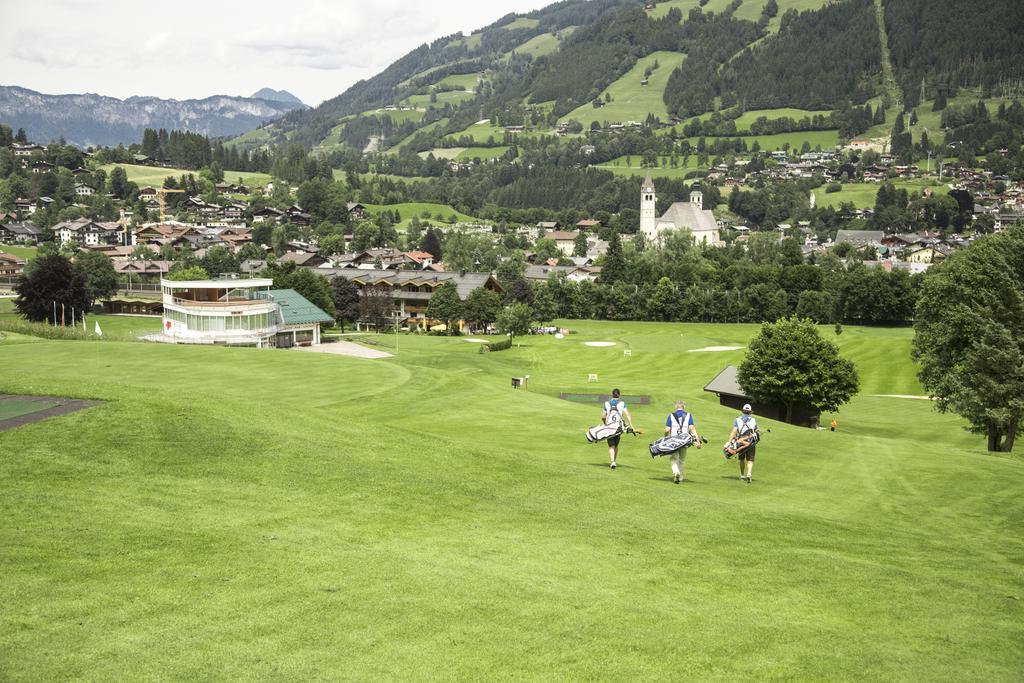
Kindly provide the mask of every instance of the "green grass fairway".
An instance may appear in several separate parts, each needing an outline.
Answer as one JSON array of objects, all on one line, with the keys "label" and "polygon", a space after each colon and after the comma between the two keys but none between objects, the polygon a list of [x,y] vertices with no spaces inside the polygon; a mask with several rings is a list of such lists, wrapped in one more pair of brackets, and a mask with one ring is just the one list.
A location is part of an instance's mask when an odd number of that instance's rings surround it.
[{"label": "green grass fairway", "polygon": [[[964,432],[957,417],[935,414],[929,401],[876,396],[921,393],[909,356],[910,330],[846,328],[837,342],[860,369],[863,393],[840,413],[837,433],[773,424],[758,449],[753,485],[742,484],[719,450],[734,415],[700,387],[744,352],[686,353],[710,345],[746,345],[756,326],[573,322],[567,339],[526,337],[511,351],[484,354],[461,338],[400,336],[397,356],[380,361],[286,351],[107,342],[0,341],[0,377],[0,392],[105,399],[106,405],[0,433],[0,602],[0,659],[6,679],[176,679],[775,680],[1019,680],[1024,664],[1022,459],[986,455],[982,439]],[[599,419],[599,408],[556,399],[558,391],[608,391],[613,387],[653,398],[633,413],[645,436],[624,438],[618,471],[609,471],[605,446],[586,444],[582,432]],[[645,452],[676,398],[686,400],[710,446],[688,454],[686,484],[672,485],[668,463]],[[530,391],[511,390],[509,377],[530,374]],[[588,348],[589,340],[616,342],[614,347]]]},{"label": "green grass fairway", "polygon": [[[166,168],[127,164],[107,164],[99,167],[108,174],[117,166],[123,167],[129,180],[136,183],[140,188],[145,186],[162,187],[165,178],[169,176],[179,178],[183,175],[190,173],[198,176],[200,171],[175,168]],[[224,170],[224,182],[235,183],[242,177],[243,182],[251,187],[262,187],[273,180],[272,176],[262,173]]]},{"label": "green grass fairway", "polygon": [[[596,110],[589,101],[560,119],[564,121],[575,119],[588,129],[593,121],[623,122],[632,121],[643,122],[650,112],[665,122],[668,118],[668,114],[663,97],[668,80],[673,70],[681,64],[687,55],[681,53],[660,51],[638,60],[632,69],[609,86],[600,96],[603,102],[606,93],[611,93],[612,101]],[[660,66],[653,71],[646,86],[640,85],[646,68],[653,65],[656,60]]]},{"label": "green grass fairway", "polygon": [[49,400],[25,400],[0,396],[0,420],[6,420],[11,418],[42,411],[60,405],[59,401]]}]

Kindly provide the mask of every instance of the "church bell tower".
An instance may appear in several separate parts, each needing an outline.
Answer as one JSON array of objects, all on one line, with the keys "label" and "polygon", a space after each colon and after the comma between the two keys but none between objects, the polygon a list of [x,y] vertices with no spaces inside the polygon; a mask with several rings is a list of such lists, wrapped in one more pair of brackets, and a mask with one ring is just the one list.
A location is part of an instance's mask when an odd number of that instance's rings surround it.
[{"label": "church bell tower", "polygon": [[644,180],[641,187],[640,216],[640,232],[645,235],[648,239],[656,238],[656,201],[655,186],[649,173]]}]

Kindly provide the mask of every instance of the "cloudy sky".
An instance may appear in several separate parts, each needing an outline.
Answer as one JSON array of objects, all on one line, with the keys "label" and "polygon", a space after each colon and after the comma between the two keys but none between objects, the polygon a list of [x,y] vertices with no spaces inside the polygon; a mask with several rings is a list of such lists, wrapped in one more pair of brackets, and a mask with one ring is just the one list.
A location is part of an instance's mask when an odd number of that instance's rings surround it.
[{"label": "cloudy sky", "polygon": [[462,30],[466,35],[511,12],[523,13],[551,4],[554,0],[436,0],[430,2],[403,0],[250,0],[243,2],[180,0],[171,3],[131,0],[0,0],[0,85],[16,85],[49,94],[90,92],[122,98],[140,94],[185,100],[219,94],[248,96],[262,87],[288,90],[311,106],[340,93],[359,79],[371,77],[420,44]]}]

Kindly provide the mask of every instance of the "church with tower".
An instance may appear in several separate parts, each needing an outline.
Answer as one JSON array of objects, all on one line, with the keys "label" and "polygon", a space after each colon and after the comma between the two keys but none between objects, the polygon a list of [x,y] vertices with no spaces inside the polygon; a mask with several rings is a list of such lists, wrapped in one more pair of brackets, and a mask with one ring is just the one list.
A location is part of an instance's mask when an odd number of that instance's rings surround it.
[{"label": "church with tower", "polygon": [[640,231],[649,242],[655,242],[662,231],[685,229],[690,230],[697,244],[705,243],[716,244],[720,240],[718,225],[711,210],[704,209],[702,192],[695,190],[690,193],[690,202],[674,202],[661,217],[657,217],[655,186],[649,173],[641,185],[640,220]]}]

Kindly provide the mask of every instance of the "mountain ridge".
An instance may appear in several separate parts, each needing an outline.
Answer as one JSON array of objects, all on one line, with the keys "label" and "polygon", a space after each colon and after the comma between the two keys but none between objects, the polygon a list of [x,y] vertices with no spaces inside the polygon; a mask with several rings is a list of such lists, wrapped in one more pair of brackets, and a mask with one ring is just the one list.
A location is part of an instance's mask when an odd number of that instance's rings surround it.
[{"label": "mountain ridge", "polygon": [[242,134],[304,105],[271,100],[225,95],[212,95],[205,98],[180,100],[138,95],[123,99],[92,93],[44,94],[23,86],[0,86],[0,121],[15,129],[24,128],[31,139],[45,141],[62,138],[79,147],[102,145],[113,146],[138,142],[146,128],[187,130],[213,137],[227,137]]}]

